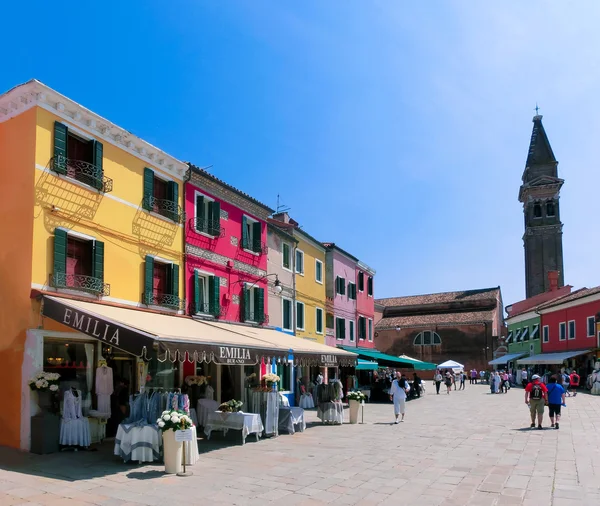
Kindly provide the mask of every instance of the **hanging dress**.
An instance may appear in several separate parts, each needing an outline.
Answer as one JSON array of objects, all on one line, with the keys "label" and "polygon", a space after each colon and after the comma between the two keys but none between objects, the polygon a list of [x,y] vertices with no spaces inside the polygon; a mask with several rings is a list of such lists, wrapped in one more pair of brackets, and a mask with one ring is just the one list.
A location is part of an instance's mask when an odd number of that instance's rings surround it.
[{"label": "hanging dress", "polygon": [[88,447],[91,443],[89,424],[88,419],[82,416],[82,397],[80,389],[76,391],[78,395],[75,395],[70,389],[64,392],[63,403],[63,415],[61,420],[59,444],[65,446],[75,446]]},{"label": "hanging dress", "polygon": [[106,415],[106,418],[110,418],[111,414],[111,402],[110,398],[114,391],[113,374],[112,368],[105,366],[97,367],[96,374],[95,391],[98,401],[98,412],[103,415]]}]

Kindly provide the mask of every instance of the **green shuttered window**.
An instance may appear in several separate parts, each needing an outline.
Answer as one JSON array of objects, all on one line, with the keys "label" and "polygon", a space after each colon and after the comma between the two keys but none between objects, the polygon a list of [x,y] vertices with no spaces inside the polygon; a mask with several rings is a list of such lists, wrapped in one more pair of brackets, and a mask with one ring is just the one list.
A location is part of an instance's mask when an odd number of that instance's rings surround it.
[{"label": "green shuttered window", "polygon": [[152,198],[154,194],[154,171],[147,167],[144,168],[143,185],[143,200],[142,205],[143,209],[148,210],[152,210]]}]

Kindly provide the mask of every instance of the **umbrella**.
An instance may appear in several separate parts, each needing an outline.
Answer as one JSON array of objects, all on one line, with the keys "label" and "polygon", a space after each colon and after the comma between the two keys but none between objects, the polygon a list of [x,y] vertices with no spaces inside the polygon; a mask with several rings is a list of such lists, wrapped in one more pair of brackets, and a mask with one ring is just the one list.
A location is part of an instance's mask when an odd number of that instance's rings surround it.
[{"label": "umbrella", "polygon": [[440,368],[446,368],[459,369],[463,369],[464,365],[457,362],[455,361],[449,360],[447,361],[442,363],[437,366]]}]

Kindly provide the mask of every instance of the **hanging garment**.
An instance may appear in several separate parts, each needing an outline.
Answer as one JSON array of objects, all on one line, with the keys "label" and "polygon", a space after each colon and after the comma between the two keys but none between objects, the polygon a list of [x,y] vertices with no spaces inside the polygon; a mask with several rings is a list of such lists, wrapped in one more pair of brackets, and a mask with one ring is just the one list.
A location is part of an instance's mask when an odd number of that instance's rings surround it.
[{"label": "hanging garment", "polygon": [[89,424],[88,419],[82,416],[82,398],[81,391],[77,389],[75,396],[72,390],[68,390],[64,392],[63,415],[61,420],[59,444],[65,446],[77,446],[88,447],[91,443]]},{"label": "hanging garment", "polygon": [[114,393],[113,373],[112,368],[105,366],[101,366],[96,369],[96,375],[95,390],[98,400],[98,412],[104,415],[109,419],[111,415],[111,405],[110,396]]}]

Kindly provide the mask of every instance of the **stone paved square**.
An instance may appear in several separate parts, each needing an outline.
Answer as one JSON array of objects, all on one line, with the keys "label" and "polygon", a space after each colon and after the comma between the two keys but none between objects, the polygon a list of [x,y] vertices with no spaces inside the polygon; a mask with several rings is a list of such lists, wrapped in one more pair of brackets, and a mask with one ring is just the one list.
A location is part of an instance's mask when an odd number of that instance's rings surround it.
[{"label": "stone paved square", "polygon": [[0,448],[0,505],[104,506],[163,505],[175,500],[190,505],[259,505],[272,504],[301,505],[343,504],[368,505],[570,505],[597,506],[600,502],[600,465],[597,458],[600,446],[600,399],[584,393],[568,400],[559,431],[551,429],[546,416],[544,431],[528,429],[528,412],[523,400],[523,389],[515,388],[505,395],[490,395],[486,385],[467,385],[466,391],[437,396],[429,391],[425,397],[408,403],[406,422],[393,425],[392,404],[367,404],[365,411],[365,424],[326,426],[319,424],[314,411],[307,412],[309,426],[305,432],[240,445],[233,432],[225,439],[218,433],[212,441],[199,440],[200,461],[191,468],[191,477],[166,476],[161,465],[125,464],[112,455],[112,444],[106,443],[96,452],[64,453],[40,456]]}]

